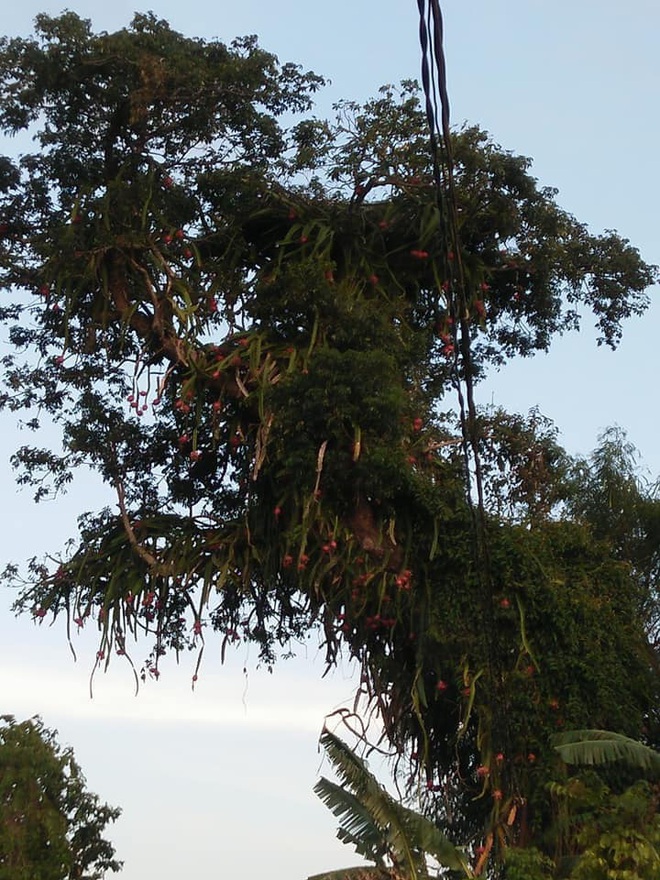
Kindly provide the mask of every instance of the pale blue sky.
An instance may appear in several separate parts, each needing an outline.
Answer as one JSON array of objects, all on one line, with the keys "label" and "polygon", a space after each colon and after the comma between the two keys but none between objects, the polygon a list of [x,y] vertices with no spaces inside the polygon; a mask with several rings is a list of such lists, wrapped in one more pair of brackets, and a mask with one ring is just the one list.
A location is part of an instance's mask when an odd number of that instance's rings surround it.
[{"label": "pale blue sky", "polygon": [[[346,671],[320,681],[321,666],[307,657],[277,667],[273,676],[250,671],[247,692],[241,668],[252,659],[241,654],[220,669],[217,650],[210,646],[197,693],[189,694],[192,658],[183,658],[181,669],[167,668],[158,685],[151,683],[134,699],[129,674],[119,667],[109,678],[97,677],[95,700],[88,699],[87,679],[95,648],[91,641],[80,645],[79,662],[73,666],[61,628],[37,631],[28,621],[13,621],[6,612],[0,619],[0,710],[22,716],[39,711],[74,747],[93,789],[125,811],[113,832],[119,856],[126,861],[123,880],[173,880],[192,875],[198,880],[239,873],[244,880],[301,880],[310,874],[356,862],[351,853],[334,840],[334,819],[310,792],[320,766],[315,742],[325,713],[352,695]],[[453,123],[479,122],[505,147],[534,158],[534,171],[543,184],[560,188],[559,203],[597,231],[614,227],[640,247],[647,261],[660,262],[660,177],[658,172],[660,61],[656,46],[660,17],[658,0],[630,0],[625,4],[599,0],[450,0],[444,3],[449,86]],[[338,0],[328,5],[299,0],[222,2],[155,0],[145,6],[188,35],[226,39],[257,32],[265,49],[329,77],[333,83],[319,98],[319,114],[326,114],[337,98],[366,99],[383,83],[418,76],[417,5],[413,0]],[[630,323],[618,353],[596,348],[589,331],[556,342],[551,355],[509,366],[484,386],[480,397],[522,412],[535,404],[558,423],[569,451],[588,452],[601,429],[615,421],[626,428],[653,474],[660,474],[659,423],[656,384],[660,306],[656,301],[645,317]],[[0,540],[0,562],[57,549],[72,532],[76,512],[102,503],[95,482],[83,477],[63,504],[32,508],[27,494],[16,495],[5,459],[17,443],[10,421],[4,417],[0,469],[6,513]],[[129,22],[136,3],[69,2],[72,10],[91,18],[98,29],[115,29]],[[26,34],[36,12],[59,13],[63,4],[25,0],[2,9],[5,34]]]}]

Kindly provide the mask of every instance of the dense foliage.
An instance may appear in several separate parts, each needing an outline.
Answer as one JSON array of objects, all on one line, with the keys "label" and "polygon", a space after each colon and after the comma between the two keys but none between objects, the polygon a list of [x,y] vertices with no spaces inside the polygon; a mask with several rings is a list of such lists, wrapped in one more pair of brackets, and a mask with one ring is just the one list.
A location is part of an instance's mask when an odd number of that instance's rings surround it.
[{"label": "dense foliage", "polygon": [[96,795],[87,791],[84,777],[70,748],[63,749],[57,742],[56,733],[45,727],[39,718],[19,723],[11,716],[4,715],[0,720],[0,880],[99,880],[109,871],[118,872],[122,865],[116,859],[113,845],[102,837],[108,825],[119,817],[120,810],[101,803]]},{"label": "dense foliage", "polygon": [[[476,127],[453,134],[459,247],[449,244],[435,185],[425,121],[413,82],[362,105],[341,103],[334,123],[310,118],[311,97],[323,81],[262,51],[252,37],[228,45],[185,38],[151,16],[138,15],[125,31],[97,35],[76,14],[38,18],[34,38],[0,42],[0,124],[5,133],[31,132],[35,151],[0,163],[0,272],[17,303],[1,309],[14,350],[5,356],[1,403],[35,430],[54,423],[61,431],[62,449],[25,446],[14,457],[20,481],[35,486],[37,499],[65,487],[78,465],[90,465],[116,493],[116,507],[81,517],[79,542],[53,566],[33,559],[21,605],[39,618],[62,614],[77,628],[96,620],[100,630],[99,663],[130,652],[130,635],[152,639],[153,651],[143,673],[157,674],[163,652],[202,647],[205,633],[218,631],[224,643],[253,640],[268,663],[320,628],[329,664],[342,649],[362,662],[363,697],[380,710],[388,740],[424,777],[439,820],[455,841],[473,846],[485,838],[492,853],[533,840],[552,810],[547,787],[557,760],[548,738],[560,728],[600,727],[657,742],[658,669],[654,645],[657,500],[609,457],[612,471],[639,500],[637,520],[603,515],[607,472],[571,462],[539,416],[469,415],[458,432],[455,400],[493,364],[548,348],[553,335],[578,326],[578,312],[592,310],[603,341],[615,346],[625,317],[643,312],[656,272],[615,232],[596,236],[555,204],[555,191],[537,186],[526,159],[505,152]],[[486,505],[475,511],[465,454],[478,452]]]}]

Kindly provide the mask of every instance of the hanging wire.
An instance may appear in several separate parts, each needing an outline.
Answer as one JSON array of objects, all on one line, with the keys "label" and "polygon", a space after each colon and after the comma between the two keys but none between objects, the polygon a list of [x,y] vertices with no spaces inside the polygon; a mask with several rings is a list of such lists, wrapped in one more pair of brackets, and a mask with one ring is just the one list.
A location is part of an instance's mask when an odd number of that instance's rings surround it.
[{"label": "hanging wire", "polygon": [[[477,493],[477,508],[485,522],[483,484],[476,428],[476,406],[474,401],[473,380],[474,372],[470,341],[466,287],[461,253],[450,124],[450,107],[447,89],[443,42],[443,22],[438,0],[418,0],[420,15],[420,41],[422,52],[422,82],[425,99],[425,108],[429,129],[433,171],[440,222],[441,236],[446,245],[442,258],[443,268],[450,282],[448,297],[449,310],[453,320],[456,348],[461,353],[462,369],[457,356],[454,361],[454,383],[459,396],[460,418],[464,441],[464,449],[468,471],[474,466],[474,483]],[[467,491],[470,500],[472,480],[468,478]]]},{"label": "hanging wire", "polygon": [[[469,317],[469,300],[462,258],[450,123],[450,111],[443,44],[443,20],[438,0],[418,0],[422,82],[426,115],[429,129],[434,183],[444,252],[441,256],[442,267],[449,284],[446,295],[454,340],[453,382],[458,398],[466,478],[466,495],[472,518],[476,569],[482,600],[483,629],[487,663],[493,688],[493,696],[490,708],[493,720],[493,734],[507,753],[511,753],[512,738],[506,713],[499,695],[503,679],[498,670],[496,622],[494,611],[494,592],[488,538],[476,407],[474,397],[474,365],[472,356]],[[516,797],[518,788],[515,771],[511,772],[511,780]],[[472,496],[472,485],[476,490],[476,505]]]}]

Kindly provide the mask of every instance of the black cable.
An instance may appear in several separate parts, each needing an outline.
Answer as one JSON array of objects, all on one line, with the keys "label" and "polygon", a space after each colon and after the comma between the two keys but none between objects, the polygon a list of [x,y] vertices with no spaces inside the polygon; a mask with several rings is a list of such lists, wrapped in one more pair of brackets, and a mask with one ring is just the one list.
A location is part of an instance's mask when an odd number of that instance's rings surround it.
[{"label": "black cable", "polygon": [[[450,282],[447,294],[449,312],[453,319],[452,330],[455,347],[453,379],[458,398],[466,476],[466,494],[473,524],[476,569],[482,597],[486,658],[494,688],[499,691],[502,681],[498,668],[496,645],[497,640],[492,575],[488,541],[473,378],[474,373],[471,348],[467,292],[461,254],[459,221],[455,186],[450,124],[450,108],[443,43],[444,30],[442,15],[438,0],[418,0],[420,19],[419,31],[422,56],[421,66],[426,115],[429,128],[431,153],[441,236],[446,246],[443,257],[444,269]],[[496,698],[491,706],[495,732],[510,755],[512,739],[509,723],[501,701]],[[474,468],[474,482],[477,494],[476,510],[471,491],[471,463]],[[515,793],[518,788],[516,775],[512,770],[511,779]]]}]

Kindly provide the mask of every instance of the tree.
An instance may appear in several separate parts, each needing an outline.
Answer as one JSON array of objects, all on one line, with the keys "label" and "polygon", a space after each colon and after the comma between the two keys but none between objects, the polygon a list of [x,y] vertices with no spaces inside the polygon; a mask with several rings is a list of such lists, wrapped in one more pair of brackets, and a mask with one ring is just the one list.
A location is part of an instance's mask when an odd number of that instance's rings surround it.
[{"label": "tree", "polygon": [[658,589],[660,534],[660,500],[658,496],[658,483],[651,483],[640,471],[637,452],[627,438],[626,432],[618,426],[603,432],[599,445],[588,461],[576,461],[573,466],[573,485],[568,495],[570,510],[575,517],[587,523],[596,537],[608,541],[617,557],[632,565],[636,577],[643,586],[641,614],[647,623],[649,634],[657,648],[660,635],[660,620],[658,616]]},{"label": "tree", "polygon": [[[599,776],[592,772],[570,777],[552,785],[551,792],[558,809],[554,827],[555,856],[552,877],[567,877],[571,880],[625,880],[632,877],[642,880],[654,880],[660,867],[660,816],[658,812],[657,793],[647,781],[640,781],[624,787],[609,785]],[[536,858],[538,863],[547,866],[547,861]],[[515,865],[515,857],[509,860]]]},{"label": "tree", "polygon": [[[608,772],[598,775],[590,771],[552,782],[550,789],[556,808],[554,825],[555,865],[536,854],[537,864],[554,868],[556,872],[546,876],[567,876],[574,880],[623,880],[630,877],[653,880],[660,868],[660,821],[657,786],[652,785],[660,770],[660,756],[657,751],[637,741],[611,731],[593,730],[575,730],[559,734],[553,740],[555,749],[566,764],[606,768]],[[631,784],[630,777],[626,771],[646,777]]]},{"label": "tree", "polygon": [[5,880],[100,880],[106,871],[119,872],[122,863],[115,860],[114,846],[102,836],[108,824],[117,820],[121,811],[100,802],[98,796],[87,791],[84,777],[70,748],[63,749],[56,741],[56,732],[46,728],[40,718],[18,723],[12,716],[4,715],[0,727],[0,879]]},{"label": "tree", "polygon": [[[96,621],[100,629],[99,664],[130,651],[131,635],[153,647],[143,674],[156,673],[163,652],[202,648],[205,633],[219,632],[225,648],[238,639],[256,642],[267,664],[319,629],[331,664],[342,649],[362,663],[363,698],[379,709],[389,743],[427,780],[429,807],[452,840],[475,847],[487,839],[493,856],[536,835],[551,811],[546,787],[556,757],[549,738],[557,729],[599,727],[655,743],[658,736],[658,662],[641,609],[656,595],[609,532],[597,532],[591,519],[570,506],[570,462],[538,417],[479,416],[469,407],[473,383],[493,364],[548,348],[553,336],[578,325],[578,308],[592,310],[604,342],[615,346],[625,317],[643,312],[657,272],[616,232],[597,237],[555,204],[555,191],[537,186],[526,159],[503,150],[475,126],[453,133],[454,212],[461,241],[448,241],[444,191],[439,201],[425,118],[414,83],[385,88],[367,104],[341,103],[334,123],[310,118],[311,96],[323,81],[263,52],[252,37],[227,45],[185,38],[151,16],[138,15],[124,31],[95,35],[87,22],[70,13],[37,19],[35,37],[0,43],[0,127],[35,134],[36,151],[0,165],[2,286],[17,291],[17,303],[1,310],[15,350],[5,356],[1,403],[37,431],[44,420],[61,428],[62,449],[25,446],[14,456],[20,482],[34,486],[37,499],[64,488],[81,463],[96,469],[116,495],[116,507],[81,516],[79,540],[53,564],[32,559],[19,605],[39,619],[62,614],[77,628]],[[476,454],[481,467],[483,504],[471,501]],[[456,427],[455,389],[468,401]],[[500,473],[509,475],[506,500],[497,489]]]}]

